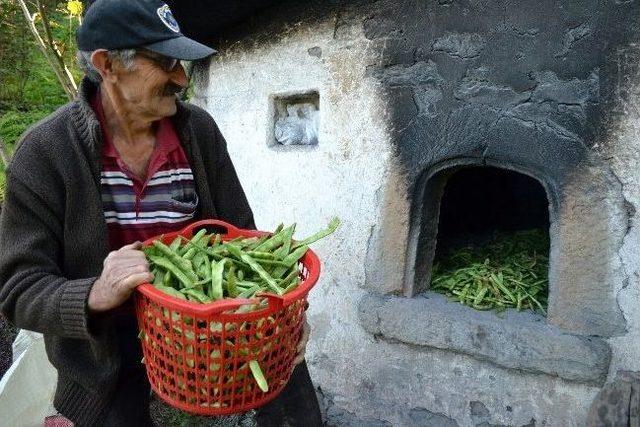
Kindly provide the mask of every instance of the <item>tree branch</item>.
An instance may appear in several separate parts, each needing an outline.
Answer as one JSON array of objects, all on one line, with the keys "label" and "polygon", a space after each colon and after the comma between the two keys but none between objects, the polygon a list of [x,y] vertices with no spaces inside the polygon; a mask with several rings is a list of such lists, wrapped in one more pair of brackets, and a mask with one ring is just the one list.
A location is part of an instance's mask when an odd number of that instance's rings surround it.
[{"label": "tree branch", "polygon": [[61,53],[56,46],[53,39],[49,22],[47,14],[40,0],[36,0],[36,2],[41,19],[45,32],[46,40],[48,44],[50,52],[51,52],[57,61],[60,68],[66,75],[67,79],[67,83],[73,88],[74,96],[77,91],[77,87],[73,77],[68,69],[65,64]]},{"label": "tree branch", "polygon": [[48,51],[47,46],[41,36],[35,24],[35,18],[29,10],[24,0],[17,0],[22,10],[30,30],[36,39],[37,45],[45,57],[45,58],[52,68],[64,90],[70,100],[74,99],[76,92],[73,86],[69,85],[63,70],[59,66],[55,60],[51,58],[51,53]]}]

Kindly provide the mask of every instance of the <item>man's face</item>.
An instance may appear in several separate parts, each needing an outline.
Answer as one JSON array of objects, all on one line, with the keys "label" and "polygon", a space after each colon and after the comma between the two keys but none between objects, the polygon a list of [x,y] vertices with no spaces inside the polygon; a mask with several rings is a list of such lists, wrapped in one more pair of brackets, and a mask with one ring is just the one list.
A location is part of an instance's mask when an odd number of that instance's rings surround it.
[{"label": "man's face", "polygon": [[[127,70],[122,67],[118,70],[118,88],[126,105],[124,108],[132,114],[154,120],[174,115],[176,111],[176,94],[187,86],[187,78],[183,68],[179,62],[150,51],[140,50],[134,58],[135,66],[133,70]],[[175,67],[171,68],[174,63]]]}]

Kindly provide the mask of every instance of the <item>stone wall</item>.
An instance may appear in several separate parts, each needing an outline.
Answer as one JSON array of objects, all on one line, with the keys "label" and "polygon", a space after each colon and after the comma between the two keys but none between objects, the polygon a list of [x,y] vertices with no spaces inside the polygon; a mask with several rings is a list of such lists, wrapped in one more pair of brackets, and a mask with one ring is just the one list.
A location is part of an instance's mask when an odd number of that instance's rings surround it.
[{"label": "stone wall", "polygon": [[[640,320],[637,260],[640,254],[636,216],[640,186],[638,152],[640,137],[638,46],[632,37],[638,33],[637,1],[532,2],[439,0],[435,1],[280,2],[252,22],[237,27],[214,45],[222,52],[208,64],[198,64],[194,102],[206,108],[219,123],[260,228],[273,229],[280,222],[298,222],[298,237],[323,227],[334,214],[342,218],[343,228],[314,247],[323,261],[322,279],[311,295],[308,361],[329,425],[460,425],[559,426],[584,425],[591,401],[606,379],[612,379],[618,370],[640,370]],[[415,195],[426,173],[444,162],[462,159],[518,169],[544,181],[552,206],[552,234],[551,307],[548,319],[521,313],[476,313],[447,303],[433,295],[414,296],[406,273],[411,271],[410,253]],[[320,125],[317,146],[273,146],[273,102],[284,94],[319,93]]]}]

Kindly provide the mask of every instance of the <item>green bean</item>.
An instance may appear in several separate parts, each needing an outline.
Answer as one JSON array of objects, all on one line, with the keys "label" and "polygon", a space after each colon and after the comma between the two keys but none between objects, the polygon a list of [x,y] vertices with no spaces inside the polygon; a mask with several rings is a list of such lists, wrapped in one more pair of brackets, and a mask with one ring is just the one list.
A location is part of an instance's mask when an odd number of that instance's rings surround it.
[{"label": "green bean", "polygon": [[299,276],[299,272],[297,267],[292,267],[290,272],[289,273],[282,281],[279,285],[284,288],[290,284],[293,280]]},{"label": "green bean", "polygon": [[147,246],[149,247],[144,247],[142,248],[143,254],[144,252],[146,256],[153,255],[157,255],[157,251],[155,247],[153,246]]},{"label": "green bean", "polygon": [[240,259],[244,262],[264,280],[268,285],[270,289],[278,295],[282,295],[282,291],[277,285],[274,279],[263,269],[261,265],[248,255],[240,250],[240,249],[232,245],[231,244],[228,248],[231,254]]},{"label": "green bean", "polygon": [[245,247],[250,250],[253,250],[259,246],[268,239],[269,239],[270,236],[268,235],[262,235],[264,236],[260,236],[256,241],[249,244],[249,245]]},{"label": "green bean", "polygon": [[284,288],[283,294],[286,294],[295,289],[299,286],[300,280],[300,278],[299,277],[295,277],[293,281]]},{"label": "green bean", "polygon": [[200,252],[199,252],[195,254],[195,255],[192,259],[192,265],[194,270],[198,275],[202,277],[198,272],[200,268],[204,263],[204,258],[208,256]]},{"label": "green bean", "polygon": [[184,259],[191,259],[195,256],[196,252],[196,248],[195,250],[193,246],[199,246],[198,244],[203,238],[206,234],[206,229],[202,229],[195,234],[190,241],[191,246],[189,249],[183,256]]},{"label": "green bean", "polygon": [[[534,230],[506,234],[502,237],[495,238],[489,245],[456,249],[433,266],[431,289],[449,296],[456,295],[456,300],[473,307],[473,303],[481,288],[478,283],[489,288],[480,305],[490,304],[499,311],[509,306],[518,309],[532,309],[543,313],[547,302],[547,256],[540,254],[545,254],[548,248],[548,237],[544,230]],[[468,290],[466,296],[459,292],[472,282],[472,286]]]},{"label": "green bean", "polygon": [[165,286],[170,286],[172,281],[172,273],[169,271],[165,271],[162,284]]},{"label": "green bean", "polygon": [[211,264],[211,282],[210,295],[213,300],[217,300],[223,298],[223,289],[222,284],[224,268],[225,263],[225,259],[224,259],[216,263],[215,262]]},{"label": "green bean", "polygon": [[276,278],[280,278],[287,272],[289,268],[293,267],[296,262],[307,252],[309,246],[303,246],[296,249],[284,258],[282,261],[284,264],[283,266],[279,266],[274,269],[272,276]]},{"label": "green bean", "polygon": [[273,234],[271,237],[256,247],[253,251],[260,251],[264,252],[269,251],[283,244],[287,235],[288,235],[290,226],[285,229],[282,229]]},{"label": "green bean", "polygon": [[259,286],[261,285],[255,282],[256,281],[242,280],[237,280],[236,282],[236,286],[243,289],[248,289],[253,287],[257,285]]},{"label": "green bean", "polygon": [[181,236],[177,236],[172,242],[169,246],[169,247],[172,251],[176,251],[180,248],[180,244],[183,238]]},{"label": "green bean", "polygon": [[177,267],[193,281],[197,280],[197,275],[193,271],[191,262],[181,257],[175,252],[161,242],[157,240],[153,242],[154,245],[160,252],[166,256],[171,263]]},{"label": "green bean", "polygon": [[290,253],[292,242],[292,237],[295,230],[296,225],[295,223],[288,227],[288,231],[284,239],[282,246],[277,249],[273,252],[277,259],[283,259]]},{"label": "green bean", "polygon": [[238,298],[248,298],[253,296],[254,294],[262,289],[260,285],[256,284],[250,288],[243,291],[238,295]]},{"label": "green bean", "polygon": [[232,263],[229,268],[228,274],[227,285],[227,290],[228,296],[232,297],[233,298],[237,296],[238,294],[237,285],[236,287],[235,267]]},{"label": "green bean", "polygon": [[155,269],[153,284],[156,285],[162,285],[164,282],[164,277],[165,273],[161,270],[159,269]]},{"label": "green bean", "polygon": [[301,258],[302,258],[307,251],[309,247],[305,245],[297,248],[295,250],[285,257],[283,261],[286,266],[291,267]]},{"label": "green bean", "polygon": [[506,287],[502,282],[501,280],[500,282],[496,276],[492,274],[492,278],[494,278],[494,283],[499,287],[501,291],[507,295],[511,301],[515,303],[517,299]]},{"label": "green bean", "polygon": [[190,249],[191,250],[192,249],[196,252],[198,252],[208,256],[211,256],[216,252],[212,250],[207,250],[207,249],[189,241],[187,241],[186,244]]},{"label": "green bean", "polygon": [[171,296],[181,299],[186,300],[186,297],[179,291],[171,287],[169,287],[161,285],[154,285],[157,289]]},{"label": "green bean", "polygon": [[250,251],[245,252],[250,256],[255,259],[260,259],[275,260],[278,258],[272,253],[268,252]]},{"label": "green bean", "polygon": [[207,256],[204,257],[205,261],[203,268],[204,276],[205,279],[211,279],[211,261],[209,257]]},{"label": "green bean", "polygon": [[258,258],[260,259],[254,259],[256,262],[262,265],[270,266],[274,266],[285,267],[285,268],[290,267],[288,264],[283,261],[282,261],[267,259],[261,258],[263,259]]},{"label": "green bean", "polygon": [[294,249],[303,246],[308,245],[329,235],[336,231],[340,223],[339,219],[335,216],[330,222],[327,229],[322,230],[303,240],[297,242],[293,244],[292,249]]},{"label": "green bean", "polygon": [[188,296],[190,296],[194,298],[199,302],[203,303],[207,303],[212,301],[213,300],[203,293],[194,289],[186,288],[179,291],[180,292]]},{"label": "green bean", "polygon": [[488,289],[487,287],[483,287],[476,295],[473,302],[474,306],[474,307],[479,306],[481,304]]},{"label": "green bean", "polygon": [[460,296],[461,298],[461,302],[465,300],[469,290],[471,286],[470,282],[469,284],[468,282],[463,289],[463,290]]},{"label": "green bean", "polygon": [[149,258],[153,263],[162,267],[169,271],[172,275],[176,277],[185,287],[192,287],[194,282],[198,280],[197,275],[195,280],[188,276],[179,268],[168,259],[158,256],[150,256]]},{"label": "green bean", "polygon": [[253,376],[260,389],[264,392],[268,392],[269,388],[268,389],[268,384],[260,367],[259,363],[255,360],[252,360],[248,363]]}]

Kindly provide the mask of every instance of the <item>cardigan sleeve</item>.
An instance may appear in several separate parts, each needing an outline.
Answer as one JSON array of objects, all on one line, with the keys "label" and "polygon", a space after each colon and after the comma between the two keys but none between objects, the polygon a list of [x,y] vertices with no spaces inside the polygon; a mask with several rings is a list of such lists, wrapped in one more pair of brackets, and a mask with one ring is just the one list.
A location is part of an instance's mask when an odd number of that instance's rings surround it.
[{"label": "cardigan sleeve", "polygon": [[87,302],[89,293],[96,277],[72,280],[63,277],[57,261],[62,257],[60,240],[62,233],[62,223],[52,206],[45,201],[46,196],[22,181],[8,170],[6,192],[0,215],[0,311],[17,327],[47,334],[70,338],[85,339],[91,338]]}]

